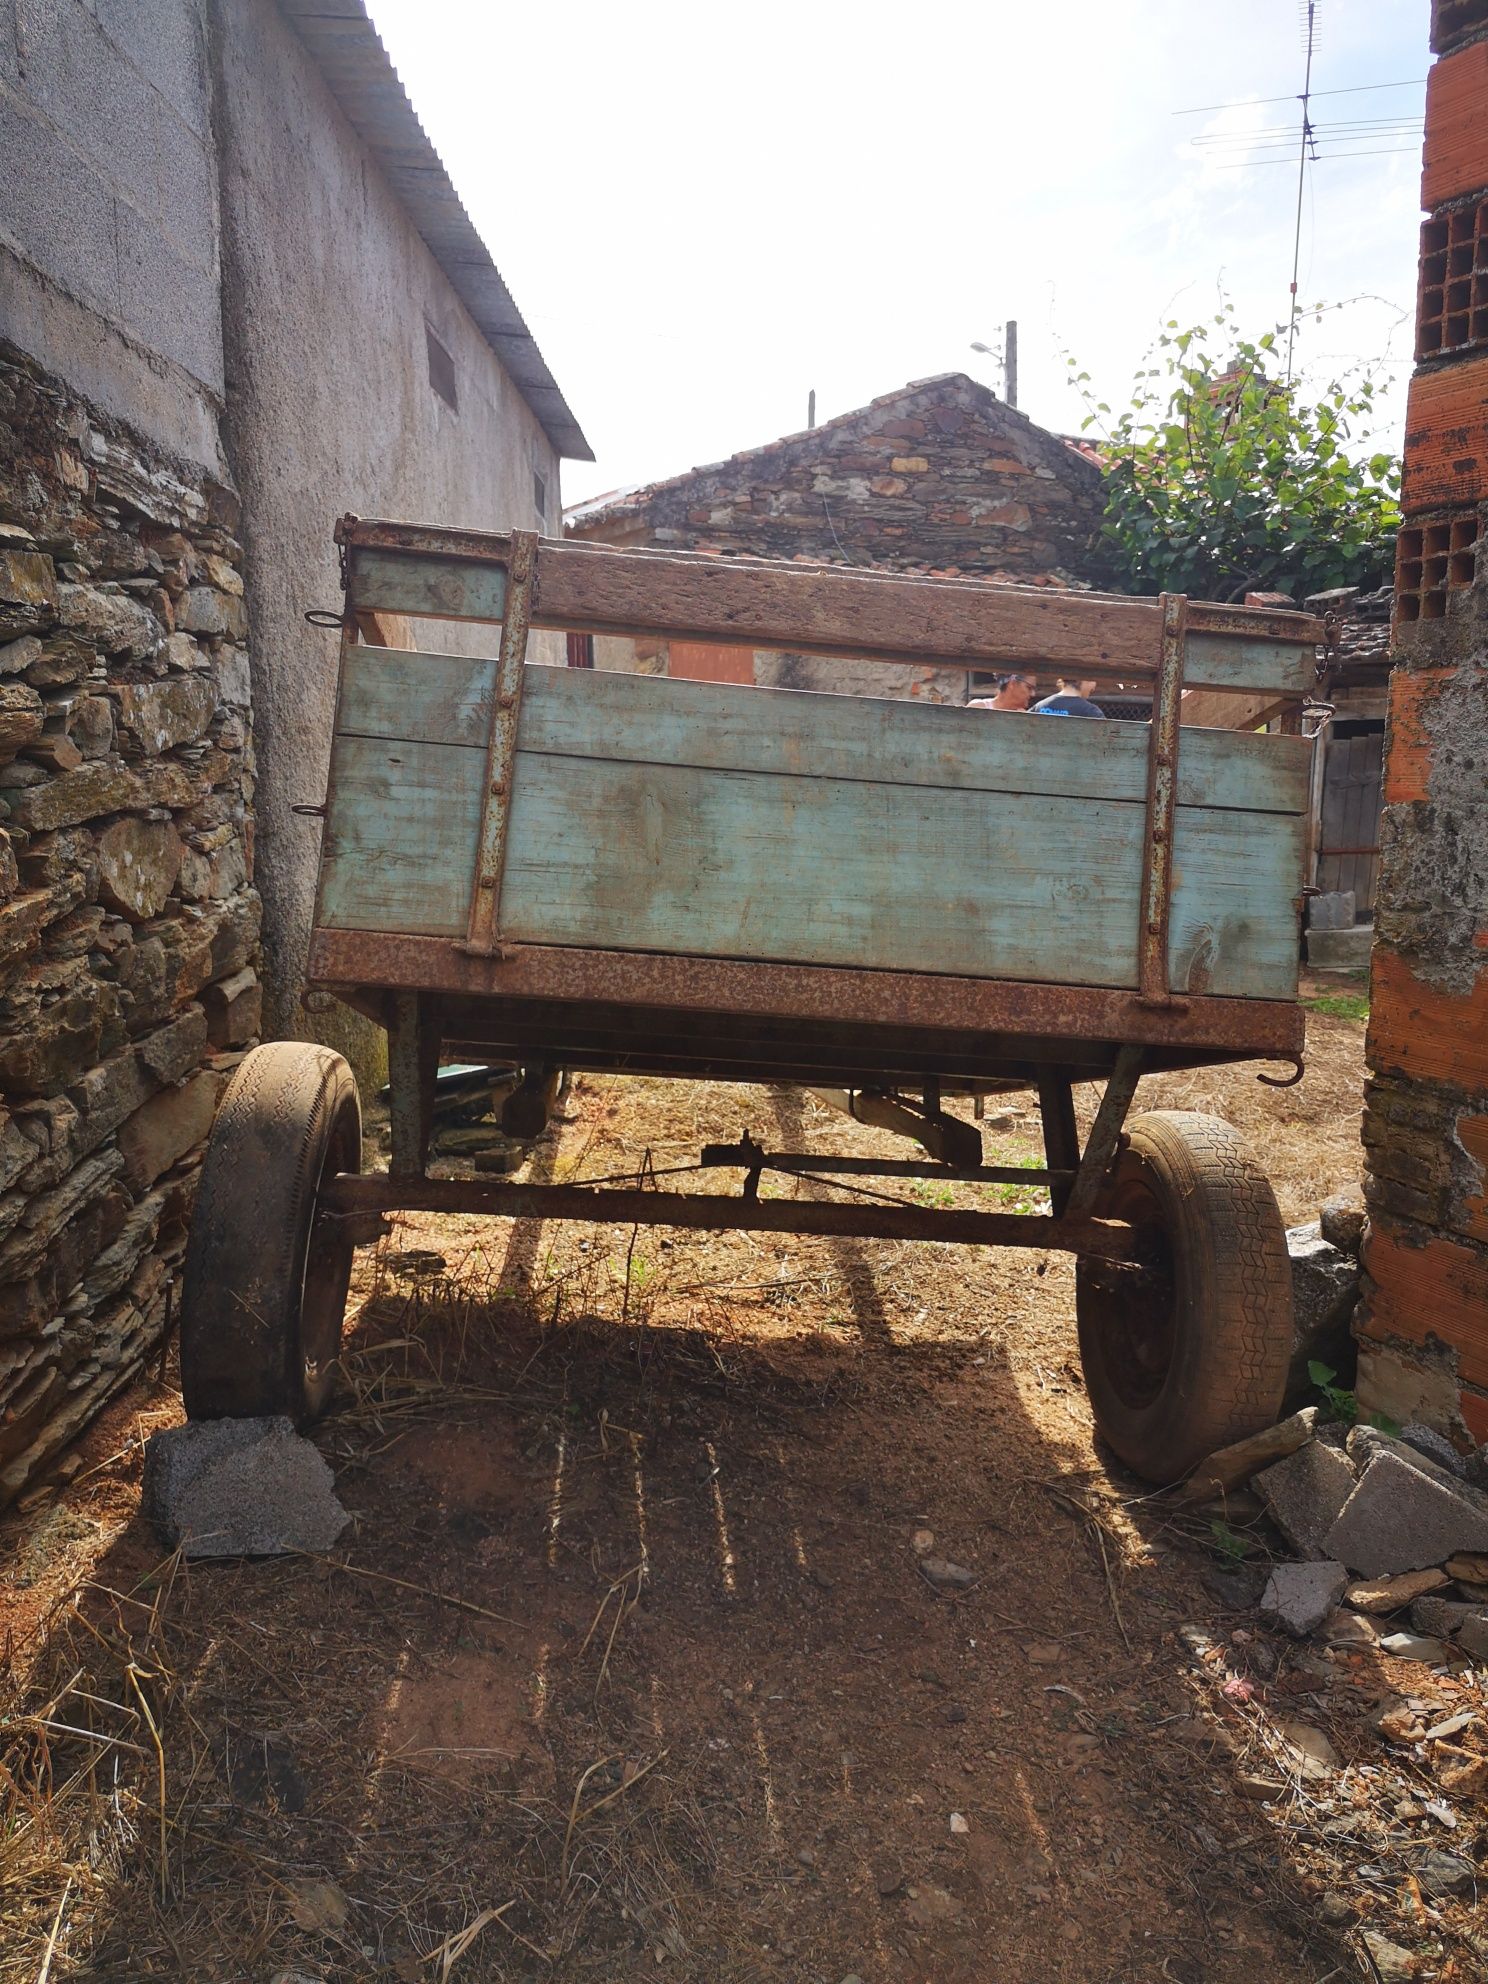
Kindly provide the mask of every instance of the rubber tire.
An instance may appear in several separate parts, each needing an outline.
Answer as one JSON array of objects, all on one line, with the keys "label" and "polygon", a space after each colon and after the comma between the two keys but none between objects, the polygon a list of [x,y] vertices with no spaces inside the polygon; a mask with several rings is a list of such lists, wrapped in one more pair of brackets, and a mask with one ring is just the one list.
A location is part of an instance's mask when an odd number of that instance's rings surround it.
[{"label": "rubber tire", "polygon": [[334,1378],[354,1248],[316,1227],[316,1199],[322,1179],[361,1167],[361,1112],[355,1078],[343,1057],[314,1043],[284,1042],[258,1046],[241,1062],[222,1099],[207,1148],[183,1270],[180,1321],[182,1394],[189,1419],[283,1415],[302,1425],[323,1411]]},{"label": "rubber tire", "polygon": [[1146,1233],[1153,1265],[1141,1279],[1092,1259],[1077,1264],[1077,1319],[1083,1372],[1098,1430],[1112,1451],[1140,1477],[1161,1485],[1183,1479],[1208,1455],[1275,1422],[1283,1404],[1293,1343],[1292,1282],[1285,1230],[1271,1185],[1236,1132],[1220,1119],[1190,1112],[1160,1111],[1136,1116],[1097,1215],[1133,1218]]}]

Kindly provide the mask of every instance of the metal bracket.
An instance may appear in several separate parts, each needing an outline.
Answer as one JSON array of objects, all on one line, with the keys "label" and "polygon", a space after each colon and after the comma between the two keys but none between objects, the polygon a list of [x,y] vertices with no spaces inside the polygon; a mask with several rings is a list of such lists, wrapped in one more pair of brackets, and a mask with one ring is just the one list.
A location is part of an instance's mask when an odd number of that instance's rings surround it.
[{"label": "metal bracket", "polygon": [[1162,594],[1162,642],[1150,723],[1139,946],[1139,995],[1146,1001],[1163,1001],[1170,992],[1168,977],[1168,938],[1172,885],[1172,847],[1176,810],[1177,768],[1186,641],[1187,598],[1178,594]]},{"label": "metal bracket", "polygon": [[1065,1217],[1082,1218],[1091,1213],[1119,1148],[1123,1127],[1143,1067],[1144,1051],[1139,1045],[1125,1045],[1119,1049],[1063,1211]]},{"label": "metal bracket", "polygon": [[532,612],[538,535],[527,530],[512,533],[487,759],[475,876],[470,900],[464,949],[473,956],[500,957],[498,922],[526,645]]}]

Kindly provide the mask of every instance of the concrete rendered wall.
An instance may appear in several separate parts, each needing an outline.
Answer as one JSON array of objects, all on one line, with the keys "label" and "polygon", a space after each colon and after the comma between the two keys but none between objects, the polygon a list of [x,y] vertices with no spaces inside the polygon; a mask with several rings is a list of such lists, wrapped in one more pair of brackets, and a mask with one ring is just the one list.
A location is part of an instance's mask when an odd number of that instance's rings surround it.
[{"label": "concrete rendered wall", "polygon": [[216,189],[205,29],[200,0],[14,0],[0,10],[0,334],[65,379],[73,390],[165,450],[218,477],[224,472],[217,424],[223,386]]},{"label": "concrete rendered wall", "polygon": [[[559,462],[540,426],[460,302],[271,0],[213,0],[212,29],[223,176],[224,308],[231,459],[243,498],[256,727],[259,741],[258,876],[264,899],[268,1032],[329,1037],[367,1066],[368,1037],[360,1022],[304,1015],[299,1005],[321,827],[290,808],[324,797],[337,657],[336,636],[305,625],[305,609],[341,604],[332,526],[345,511],[496,529],[538,527],[533,469],[547,481],[547,530],[559,532]],[[453,358],[459,411],[451,409],[429,384],[426,325]],[[438,639],[454,648],[460,631],[449,626]]]},{"label": "concrete rendered wall", "polygon": [[1418,358],[1407,414],[1393,668],[1390,685],[1364,1126],[1370,1220],[1364,1249],[1358,1387],[1361,1405],[1436,1424],[1465,1444],[1488,1439],[1488,560],[1488,327],[1452,300],[1488,219],[1488,4],[1483,0],[1436,0],[1432,25],[1433,66],[1427,96]]}]

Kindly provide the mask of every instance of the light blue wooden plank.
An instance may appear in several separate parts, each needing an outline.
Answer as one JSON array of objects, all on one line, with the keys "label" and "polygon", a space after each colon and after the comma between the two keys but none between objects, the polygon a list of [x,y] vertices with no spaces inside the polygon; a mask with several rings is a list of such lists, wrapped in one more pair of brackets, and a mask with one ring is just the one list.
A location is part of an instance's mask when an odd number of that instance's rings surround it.
[{"label": "light blue wooden plank", "polygon": [[413,618],[446,618],[500,621],[504,608],[506,574],[504,567],[469,559],[363,549],[357,549],[352,560],[348,598],[351,609],[389,612]]},{"label": "light blue wooden plank", "polygon": [[[1134,986],[1143,815],[1136,803],[962,791],[618,763],[519,753],[501,915],[502,934],[516,941],[1032,979],[1083,985]],[[1286,998],[1294,987],[1303,825],[1292,817],[1181,809],[1175,846],[1174,961],[1186,983],[1192,960],[1215,994]]]},{"label": "light blue wooden plank", "polygon": [[[1145,799],[1149,732],[1147,724],[1071,719],[643,676],[619,672],[528,668],[518,732],[519,749],[562,755],[955,788],[1127,800]],[[1302,738],[1185,728],[1179,750],[1179,804],[1300,813],[1307,805],[1311,744]]]},{"label": "light blue wooden plank", "polygon": [[338,736],[332,752],[332,798],[324,836],[316,922],[326,927],[437,935],[464,935],[473,876],[485,758],[481,749]]},{"label": "light blue wooden plank", "polygon": [[1313,647],[1224,634],[1195,632],[1188,634],[1184,680],[1187,686],[1254,691],[1275,691],[1278,696],[1304,694],[1316,687],[1316,651]]},{"label": "light blue wooden plank", "polygon": [[494,657],[474,657],[385,649],[372,646],[349,646],[345,652],[335,729],[342,734],[484,747],[489,730],[496,669]]}]

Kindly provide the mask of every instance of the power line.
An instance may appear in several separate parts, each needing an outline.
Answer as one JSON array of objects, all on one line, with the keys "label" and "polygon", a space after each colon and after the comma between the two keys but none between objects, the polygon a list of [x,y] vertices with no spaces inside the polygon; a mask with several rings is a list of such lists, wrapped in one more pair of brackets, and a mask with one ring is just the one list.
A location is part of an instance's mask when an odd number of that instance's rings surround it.
[{"label": "power line", "polygon": [[[1294,94],[1263,99],[1249,99],[1205,106],[1190,107],[1172,112],[1173,115],[1205,114],[1233,108],[1248,108],[1298,100]],[[1365,93],[1371,91],[1424,86],[1425,77],[1416,79],[1404,79],[1399,81],[1313,92],[1318,97]]]},{"label": "power line", "polygon": [[[1419,155],[1419,147],[1411,146],[1349,151],[1334,151],[1317,154],[1310,162],[1315,163],[1369,157]],[[1270,165],[1291,165],[1290,156],[1272,158],[1224,160],[1209,161],[1216,170],[1237,170]]]}]

